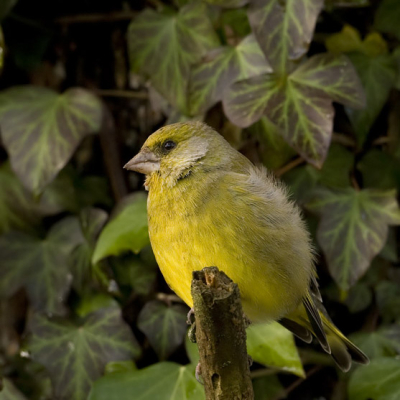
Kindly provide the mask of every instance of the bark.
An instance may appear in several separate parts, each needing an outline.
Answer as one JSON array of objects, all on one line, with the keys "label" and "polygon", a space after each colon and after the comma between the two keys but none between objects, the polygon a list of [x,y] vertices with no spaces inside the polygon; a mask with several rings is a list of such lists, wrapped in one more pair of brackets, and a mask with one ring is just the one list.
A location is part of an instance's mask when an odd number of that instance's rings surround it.
[{"label": "bark", "polygon": [[200,373],[204,383],[206,400],[250,400],[254,399],[253,391],[249,368],[249,360],[246,348],[246,321],[243,313],[238,286],[228,277],[216,267],[209,267],[199,271],[194,271],[191,289],[194,304],[195,324],[195,334],[199,349],[200,359]]}]

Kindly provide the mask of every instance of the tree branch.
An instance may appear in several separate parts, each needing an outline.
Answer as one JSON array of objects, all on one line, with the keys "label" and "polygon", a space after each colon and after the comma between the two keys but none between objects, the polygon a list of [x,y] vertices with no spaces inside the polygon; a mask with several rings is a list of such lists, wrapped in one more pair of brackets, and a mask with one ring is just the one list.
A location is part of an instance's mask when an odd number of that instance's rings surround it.
[{"label": "tree branch", "polygon": [[249,368],[249,361],[246,349],[246,324],[242,309],[238,286],[222,272],[215,267],[209,267],[194,272],[191,289],[194,305],[196,336],[196,340],[198,344],[200,357],[200,369],[205,388],[206,400],[250,400],[254,398]]}]

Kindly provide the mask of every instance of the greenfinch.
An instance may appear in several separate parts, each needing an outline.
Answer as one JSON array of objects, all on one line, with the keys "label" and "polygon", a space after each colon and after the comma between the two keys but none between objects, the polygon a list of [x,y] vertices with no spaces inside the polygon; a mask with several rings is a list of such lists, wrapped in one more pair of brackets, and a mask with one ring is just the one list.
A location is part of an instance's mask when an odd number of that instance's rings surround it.
[{"label": "greenfinch", "polygon": [[313,250],[309,234],[301,217],[299,209],[290,201],[283,185],[275,180],[265,169],[254,166],[246,157],[231,147],[227,141],[212,128],[201,122],[187,122],[165,126],[149,136],[139,153],[126,164],[124,168],[146,174],[145,187],[149,191],[147,208],[150,241],[157,261],[165,280],[176,294],[192,308],[191,287],[192,272],[210,266],[215,266],[226,273],[239,286],[244,312],[253,323],[276,320],[308,344],[315,335],[325,352],[330,353],[343,372],[349,370],[352,360],[366,364],[369,358],[342,334],[329,318],[323,306],[316,279]]}]

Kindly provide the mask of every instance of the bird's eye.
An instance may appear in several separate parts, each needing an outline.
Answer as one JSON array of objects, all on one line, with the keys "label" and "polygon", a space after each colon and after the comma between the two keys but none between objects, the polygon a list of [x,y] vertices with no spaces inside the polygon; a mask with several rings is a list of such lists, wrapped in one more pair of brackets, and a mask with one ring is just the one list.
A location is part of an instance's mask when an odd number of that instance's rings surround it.
[{"label": "bird's eye", "polygon": [[172,149],[176,147],[176,143],[170,140],[167,140],[163,145],[163,149],[167,152],[171,151]]}]

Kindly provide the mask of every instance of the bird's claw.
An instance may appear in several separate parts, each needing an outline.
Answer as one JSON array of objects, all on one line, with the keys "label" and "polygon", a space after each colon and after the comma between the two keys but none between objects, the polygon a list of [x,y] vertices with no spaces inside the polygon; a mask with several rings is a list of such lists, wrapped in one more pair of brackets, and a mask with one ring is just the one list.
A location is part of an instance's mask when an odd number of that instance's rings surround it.
[{"label": "bird's claw", "polygon": [[192,325],[194,323],[194,319],[195,315],[194,310],[195,309],[191,308],[188,313],[187,315],[187,319],[186,322],[188,325]]},{"label": "bird's claw", "polygon": [[204,385],[204,383],[201,376],[201,366],[200,362],[199,362],[196,367],[195,370],[195,377],[198,382],[203,385]]}]

